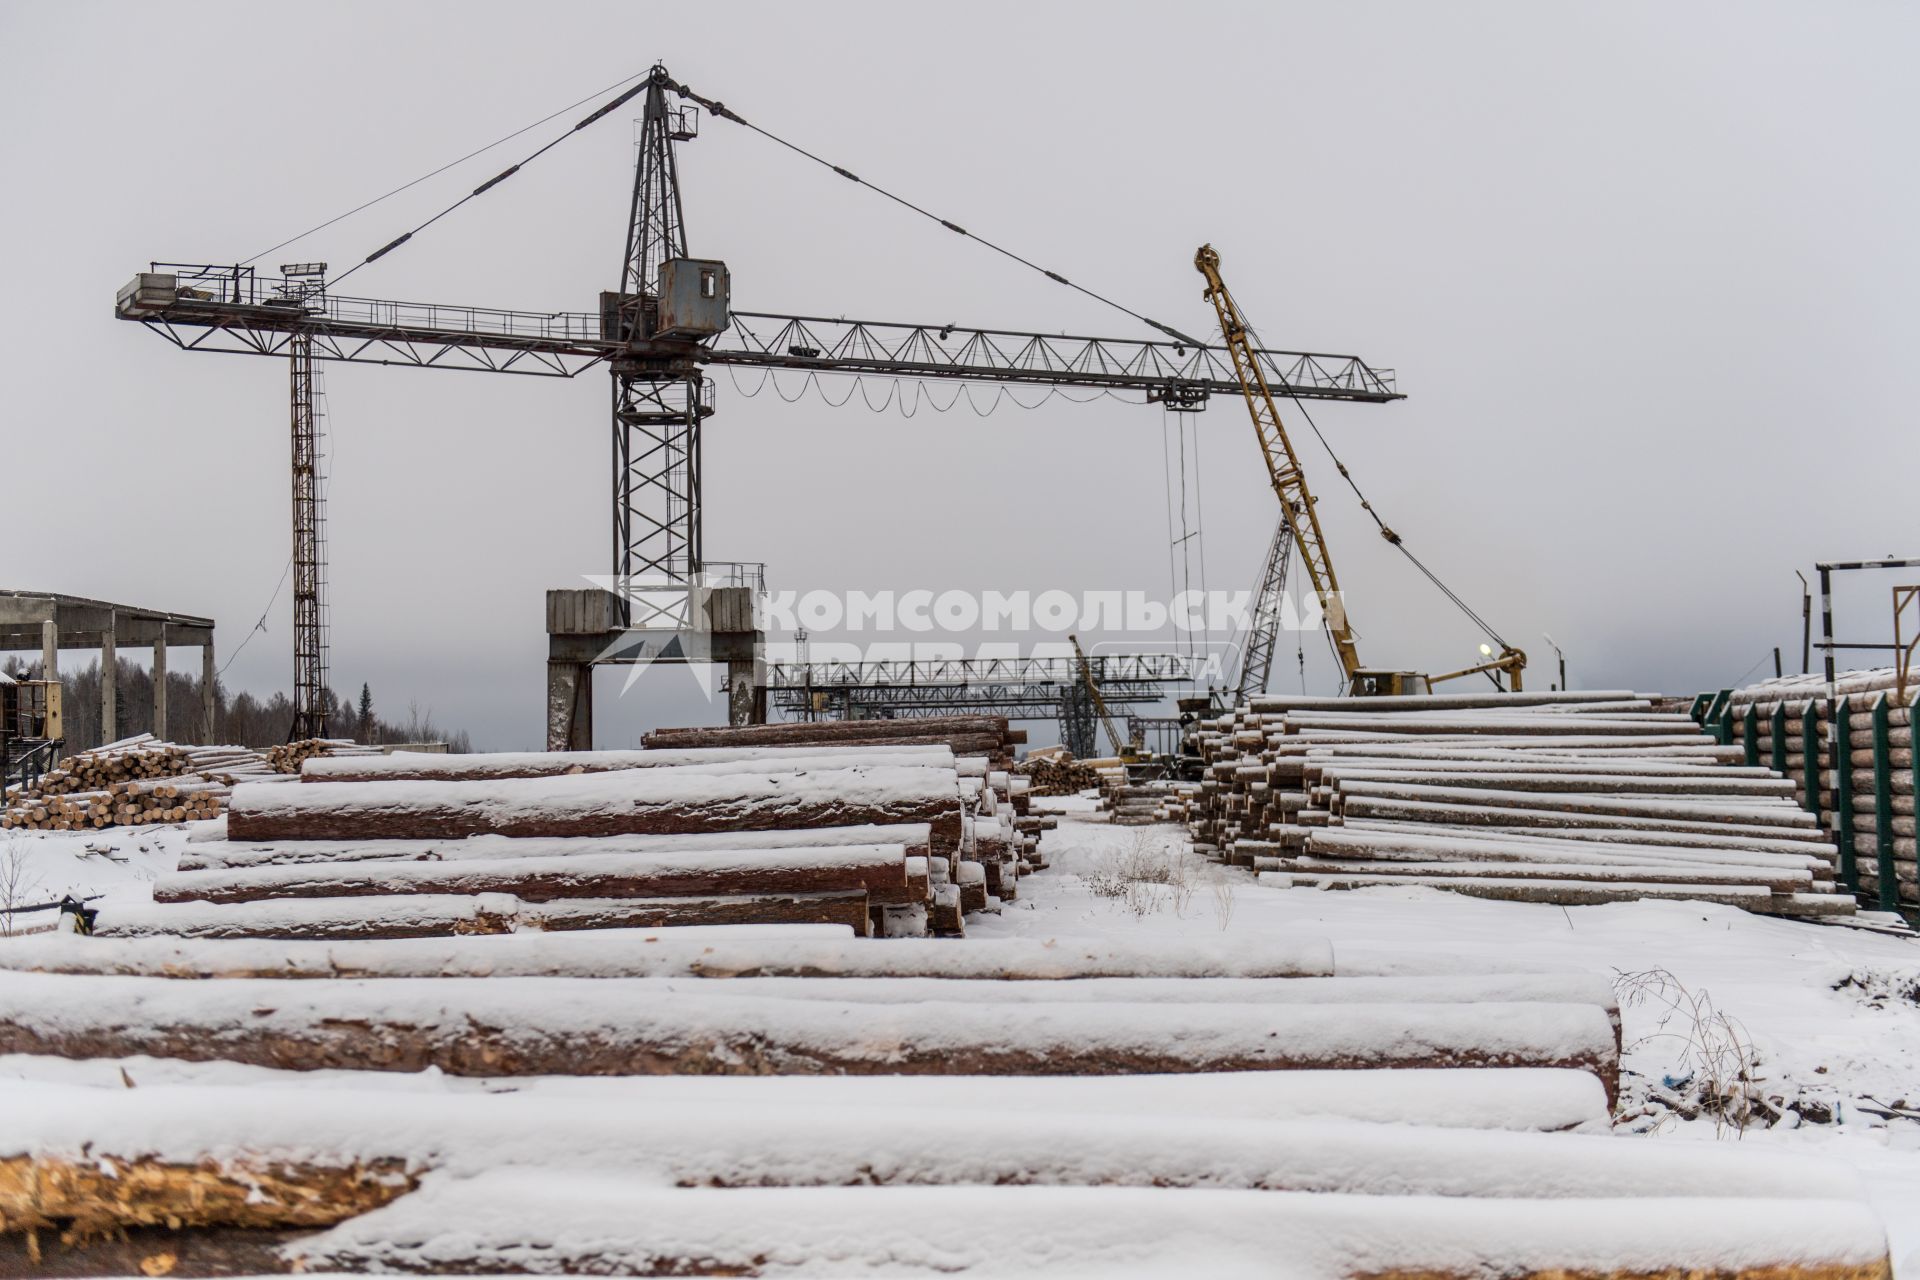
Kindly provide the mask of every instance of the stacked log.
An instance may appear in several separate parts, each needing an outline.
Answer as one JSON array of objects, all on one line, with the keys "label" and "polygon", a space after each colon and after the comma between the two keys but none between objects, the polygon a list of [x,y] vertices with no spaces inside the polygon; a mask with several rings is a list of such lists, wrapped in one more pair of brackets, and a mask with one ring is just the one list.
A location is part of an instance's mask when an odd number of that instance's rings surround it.
[{"label": "stacked log", "polygon": [[1198,846],[1215,857],[1253,867],[1267,883],[1333,890],[1400,884],[1510,900],[1579,905],[1645,898],[1686,898],[1793,916],[1847,916],[1855,904],[1836,888],[1832,852],[1815,819],[1796,803],[1793,782],[1765,768],[1741,765],[1743,750],[1716,742],[1685,714],[1656,711],[1648,700],[1610,693],[1458,695],[1399,699],[1268,698],[1200,725],[1188,744],[1205,761],[1202,781],[1179,801]]},{"label": "stacked log", "polygon": [[5,808],[0,811],[0,829],[69,830],[196,821],[220,816],[231,787],[240,780],[269,776],[273,772],[263,753],[240,747],[180,746],[144,734],[65,758],[31,787],[10,787]]},{"label": "stacked log", "polygon": [[1029,794],[1044,797],[1076,795],[1084,791],[1095,789],[1100,785],[1100,775],[1089,763],[1081,762],[1065,752],[1055,755],[1030,755],[1018,766],[1029,785]]},{"label": "stacked log", "polygon": [[264,754],[273,771],[284,774],[298,773],[306,760],[341,755],[380,755],[380,747],[358,744],[350,739],[305,739],[290,743],[267,748]]},{"label": "stacked log", "polygon": [[298,785],[250,784],[237,788],[219,838],[193,840],[175,875],[161,879],[152,907],[106,909],[94,923],[98,933],[125,936],[392,938],[534,930],[600,929],[719,923],[844,923],[889,937],[963,933],[967,910],[994,910],[1017,895],[1018,878],[1040,866],[1037,825],[1017,826],[1011,777],[982,757],[956,757],[945,744],[868,744],[830,743],[526,755],[411,754],[305,760]]},{"label": "stacked log", "polygon": [[[1749,722],[1753,733],[1752,755],[1761,763],[1777,765],[1793,783],[1796,801],[1818,818],[1836,848],[1836,863],[1843,880],[1849,875],[1864,903],[1912,917],[1920,910],[1920,844],[1915,837],[1912,701],[1920,691],[1920,674],[1910,674],[1904,689],[1895,668],[1842,672],[1831,686],[1818,676],[1789,676],[1734,690],[1726,700],[1723,723],[1730,740],[1746,753]],[[1883,700],[1886,725],[1884,814],[1890,837],[1887,860],[1892,872],[1888,893],[1881,893],[1881,781],[1876,770],[1874,705]],[[1847,741],[1843,752],[1838,749],[1843,704],[1846,710]],[[1784,731],[1776,744],[1776,720]]]},{"label": "stacked log", "polygon": [[[243,783],[222,828],[203,828],[147,906],[103,908],[94,934],[0,940],[0,1053],[57,1057],[120,1073],[113,1089],[16,1081],[0,1146],[0,1256],[27,1274],[559,1271],[604,1274],[748,1274],[770,1269],[919,1273],[1031,1269],[1032,1240],[1049,1240],[1046,1261],[1102,1273],[1191,1270],[1194,1221],[1261,1269],[1279,1254],[1324,1266],[1327,1280],[1380,1268],[1443,1280],[1712,1273],[1734,1280],[1885,1280],[1885,1240],[1851,1176],[1733,1146],[1672,1154],[1566,1129],[1603,1129],[1619,1087],[1620,1010],[1605,977],[1562,972],[1409,977],[1403,960],[1338,964],[1327,940],[1289,936],[1234,940],[914,939],[1017,894],[1047,819],[1020,813],[1008,773],[900,742],[869,753],[841,744],[673,748],[671,758],[308,760],[298,781]],[[1537,1221],[1591,1222],[1635,1198],[1662,1208],[1659,1239],[1622,1254],[1617,1225],[1542,1247]],[[1486,798],[1537,796],[1504,767]],[[232,1086],[235,1067],[273,1074],[273,1089]],[[1568,867],[1631,854],[1589,844]],[[1700,860],[1746,861],[1699,835]],[[189,1084],[147,1088],[168,1060]],[[371,1073],[404,1074],[405,1090],[378,1086]],[[1568,792],[1597,809],[1613,792]]]},{"label": "stacked log", "polygon": [[1145,825],[1168,820],[1168,801],[1176,794],[1176,783],[1163,779],[1133,779],[1125,768],[1103,772],[1100,785],[1100,808],[1109,815],[1109,821],[1116,825]]},{"label": "stacked log", "polygon": [[[1390,1263],[1396,1271],[1439,1277],[1705,1273],[1776,1280],[1884,1279],[1884,1239],[1850,1171],[1729,1144],[1667,1151],[1567,1129],[1603,1129],[1618,1070],[1618,1007],[1604,978],[1568,973],[1407,977],[1335,972],[1332,946],[1316,938],[1199,943],[1030,940],[874,943],[803,928],[320,943],[45,937],[0,944],[0,1051],[96,1059],[240,1064],[286,1072],[275,1089],[196,1086],[106,1090],[29,1082],[0,1148],[0,1241],[25,1239],[34,1272],[125,1273],[145,1258],[219,1259],[219,1270],[485,1272],[513,1268],[621,1274],[733,1274],[783,1265],[946,1274],[978,1265],[998,1273],[1022,1260],[994,1242],[1014,1223],[1024,1251],[1046,1238],[1049,1262],[1120,1257],[1170,1275],[1194,1261],[1196,1213],[1209,1240],[1251,1241],[1252,1255],[1324,1259],[1330,1279]],[[1612,1218],[1623,1204],[1644,1204],[1674,1225],[1625,1256]],[[601,1077],[554,1089],[462,1089],[456,1079],[559,1075]],[[1601,1221],[1606,1236],[1537,1243],[1537,1220]],[[401,1093],[339,1074],[310,1086],[313,1071],[407,1073],[422,1082]],[[1096,1240],[1060,1236],[1093,1214]],[[319,1230],[282,1256],[283,1232]],[[946,1225],[987,1212],[996,1230]]]}]

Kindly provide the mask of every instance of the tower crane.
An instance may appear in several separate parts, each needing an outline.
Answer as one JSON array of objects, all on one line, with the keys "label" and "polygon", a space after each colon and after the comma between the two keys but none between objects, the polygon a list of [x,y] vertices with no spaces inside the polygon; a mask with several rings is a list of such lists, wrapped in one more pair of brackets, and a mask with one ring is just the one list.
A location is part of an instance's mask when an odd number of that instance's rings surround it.
[{"label": "tower crane", "polygon": [[[701,437],[714,410],[712,373],[718,370],[882,378],[954,385],[1128,393],[1187,412],[1239,388],[1219,350],[1136,312],[807,150],[653,66],[557,137],[337,274],[316,263],[285,265],[278,276],[250,264],[152,262],[118,292],[114,314],[186,350],[287,358],[292,366],[296,651],[295,724],[325,728],[325,548],[317,469],[317,369],[327,361],[570,379],[602,366],[610,374],[612,456],[610,597],[618,630],[688,629],[693,591],[718,574],[705,549]],[[850,320],[823,306],[810,316],[736,310],[725,261],[691,255],[677,149],[698,138],[702,110],[926,219],[1157,331],[1146,338],[1108,338],[1005,327]],[[399,250],[449,214],[520,174],[546,152],[638,99],[641,129],[618,284],[589,309],[532,311],[362,296],[341,286],[348,277]],[[1390,376],[1356,356],[1258,349],[1243,341],[1233,353],[1300,397],[1371,404],[1402,399]]]},{"label": "tower crane", "polygon": [[[1482,643],[1483,663],[1438,675],[1364,668],[1310,488],[1297,452],[1282,423],[1266,370],[1261,367],[1249,326],[1221,276],[1219,254],[1208,244],[1197,249],[1194,265],[1206,281],[1205,298],[1211,303],[1256,433],[1282,516],[1268,553],[1236,697],[1245,700],[1264,688],[1271,663],[1290,551],[1296,550],[1315,593],[1350,695],[1385,696],[1427,693],[1434,683],[1485,673],[1498,687],[1503,673],[1513,691],[1521,690],[1526,654],[1504,642],[1422,565],[1423,571],[1500,645],[1499,653]],[[1401,537],[1363,502],[1385,540],[1405,552]],[[1346,467],[1335,460],[1341,475],[1353,484]]]}]

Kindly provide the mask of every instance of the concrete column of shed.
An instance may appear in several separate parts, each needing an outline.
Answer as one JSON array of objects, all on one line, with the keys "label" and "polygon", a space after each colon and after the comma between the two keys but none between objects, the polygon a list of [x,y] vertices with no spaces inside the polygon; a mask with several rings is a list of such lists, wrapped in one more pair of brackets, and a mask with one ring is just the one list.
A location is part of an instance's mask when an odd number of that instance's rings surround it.
[{"label": "concrete column of shed", "polygon": [[101,633],[100,655],[101,673],[101,743],[108,743],[117,740],[117,640],[115,630],[116,619],[110,616],[108,626]]},{"label": "concrete column of shed", "polygon": [[756,684],[756,663],[751,660],[727,662],[728,723],[731,727],[765,723],[765,688]]},{"label": "concrete column of shed", "polygon": [[211,635],[202,647],[201,736],[204,743],[210,744],[216,741],[216,685],[217,677],[214,644]]},{"label": "concrete column of shed", "polygon": [[589,664],[550,660],[548,664],[547,699],[547,750],[552,751],[584,751],[593,749],[592,706],[592,668]]},{"label": "concrete column of shed", "polygon": [[41,678],[52,681],[58,679],[58,662],[59,630],[57,622],[52,619],[46,619],[42,625],[42,667]]},{"label": "concrete column of shed", "polygon": [[155,738],[163,740],[167,738],[168,707],[167,702],[167,648],[163,625],[159,639],[154,640],[152,668],[153,696],[153,719],[152,732]]}]

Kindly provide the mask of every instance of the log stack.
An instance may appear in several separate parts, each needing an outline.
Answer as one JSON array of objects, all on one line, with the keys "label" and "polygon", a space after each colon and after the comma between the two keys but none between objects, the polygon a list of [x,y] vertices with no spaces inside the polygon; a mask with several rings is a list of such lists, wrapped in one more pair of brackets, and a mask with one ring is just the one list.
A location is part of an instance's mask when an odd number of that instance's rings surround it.
[{"label": "log stack", "polygon": [[1116,825],[1145,825],[1168,820],[1168,801],[1176,794],[1176,784],[1163,779],[1134,780],[1124,767],[1103,772],[1100,784],[1100,809],[1109,814],[1109,821]]},{"label": "log stack", "polygon": [[1197,846],[1221,859],[1254,867],[1269,884],[1338,889],[1411,884],[1484,897],[1574,906],[1653,897],[1716,901],[1763,913],[1805,917],[1850,916],[1854,900],[1836,889],[1833,853],[1816,820],[1796,803],[1793,783],[1710,737],[1686,714],[1662,713],[1630,693],[1487,694],[1397,699],[1262,698],[1236,712],[1201,723],[1189,744],[1205,761],[1197,794],[1183,801]]},{"label": "log stack", "polygon": [[421,754],[307,759],[297,784],[248,784],[235,790],[224,830],[193,843],[176,873],[156,883],[153,904],[103,909],[94,927],[105,935],[235,938],[389,939],[463,934],[747,923],[838,924],[889,937],[963,933],[966,909],[993,910],[1017,895],[1019,877],[1042,866],[1036,829],[1014,813],[1011,778],[984,757],[956,757],[944,743],[849,744],[837,738],[820,745],[687,747],[644,751],[478,755]]},{"label": "log stack", "polygon": [[1712,1275],[1730,1280],[1888,1280],[1885,1233],[1849,1170],[1744,1144],[1626,1144],[1604,1133],[1618,1071],[1618,1007],[1604,978],[1558,973],[1406,977],[1335,965],[1332,946],[1313,937],[1192,943],[1004,939],[878,943],[811,926],[334,942],[46,937],[0,941],[0,1050],[46,1063],[7,1085],[10,1123],[0,1135],[0,1262],[28,1274],[256,1274],[276,1271],[644,1275],[861,1274],[1267,1274],[1275,1257],[1314,1280],[1398,1273],[1448,1279]]},{"label": "log stack", "polygon": [[263,754],[274,771],[283,774],[297,774],[308,759],[353,755],[376,756],[382,754],[380,747],[355,743],[352,739],[305,739],[290,743],[268,747]]},{"label": "log stack", "polygon": [[62,759],[31,787],[8,787],[5,807],[0,809],[0,829],[75,830],[199,821],[221,816],[233,785],[297,773],[305,760],[342,756],[381,757],[381,749],[344,740],[317,739],[263,749],[236,746],[179,745],[142,734]]},{"label": "log stack", "polygon": [[[1785,677],[1734,690],[1719,699],[1714,726],[1748,758],[1776,769],[1792,781],[1797,802],[1815,816],[1834,844],[1837,877],[1888,925],[1920,918],[1920,861],[1916,857],[1913,699],[1920,690],[1920,673],[1910,675],[1904,690],[1894,668],[1843,672],[1831,686],[1816,676]],[[1844,728],[1845,752],[1837,749]]]},{"label": "log stack", "polygon": [[1030,754],[1019,766],[1021,774],[1028,780],[1031,795],[1046,797],[1074,795],[1098,788],[1101,780],[1098,772],[1090,763],[1080,761],[1062,751],[1056,754]]}]

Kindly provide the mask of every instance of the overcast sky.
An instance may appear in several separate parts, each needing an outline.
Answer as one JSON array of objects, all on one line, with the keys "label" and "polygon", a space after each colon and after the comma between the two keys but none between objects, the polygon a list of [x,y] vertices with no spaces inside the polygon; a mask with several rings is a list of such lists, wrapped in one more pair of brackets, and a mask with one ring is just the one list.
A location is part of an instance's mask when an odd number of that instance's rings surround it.
[{"label": "overcast sky", "polygon": [[[11,304],[0,311],[0,427],[8,461],[0,582],[215,616],[228,655],[267,605],[288,558],[286,366],[279,360],[185,353],[110,316],[114,290],[148,262],[241,259],[660,60],[680,79],[791,139],[1147,314],[1210,333],[1192,250],[1211,240],[1241,303],[1270,345],[1357,354],[1398,374],[1403,403],[1316,406],[1316,416],[1390,525],[1547,674],[1547,631],[1566,649],[1575,686],[1692,691],[1799,661],[1798,569],[1820,560],[1918,554],[1911,365],[1916,344],[1920,10],[1896,3],[1318,4],[109,4],[0,1],[0,225]],[[401,715],[410,699],[489,748],[540,745],[543,683],[542,593],[608,567],[607,378],[557,381],[331,365],[333,682]],[[765,562],[777,587],[1169,589],[1162,412],[1116,400],[915,417],[743,394],[722,374],[705,445],[708,556]],[[727,260],[740,308],[1135,336],[1140,326],[932,226],[728,123],[709,120],[681,157],[691,252]],[[625,111],[579,136],[351,281],[364,296],[583,311],[618,278],[635,134]],[[1437,670],[1466,664],[1480,637],[1386,547],[1310,442],[1305,458],[1369,663]],[[1195,422],[1209,586],[1251,586],[1277,513],[1244,412],[1222,400]],[[551,125],[268,258],[350,263],[439,208],[556,130]],[[712,715],[675,678],[601,700],[601,745],[625,745],[644,724]],[[291,683],[290,603],[284,592],[224,679],[262,695]],[[1850,586],[1842,618],[1851,633],[1886,639],[1890,574]],[[1288,642],[1275,685],[1299,687]],[[1308,683],[1330,680],[1317,642]]]}]

